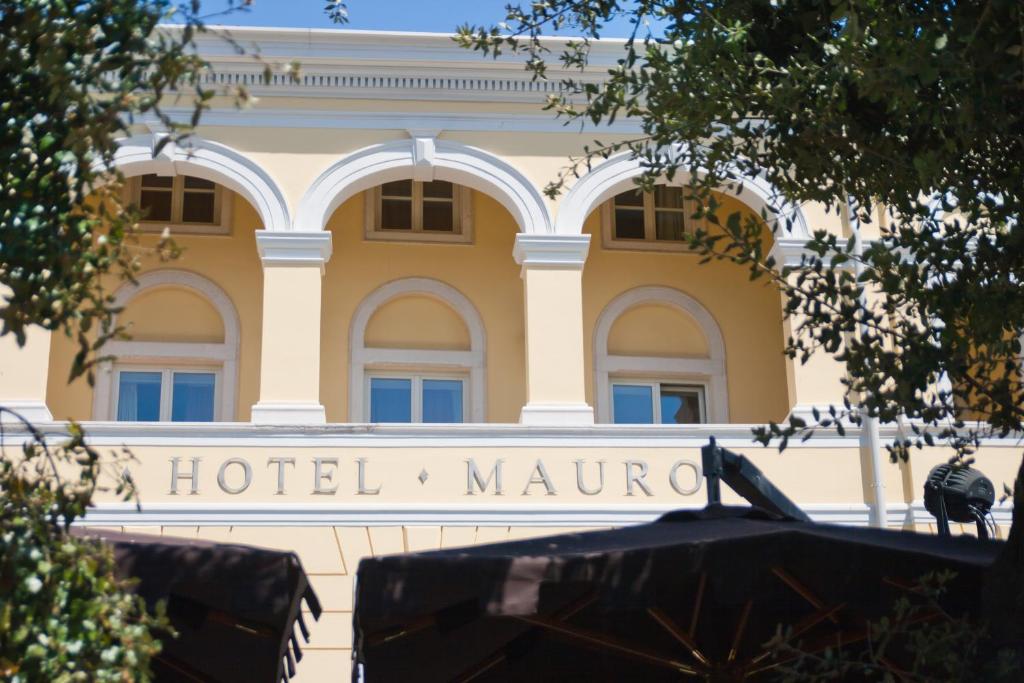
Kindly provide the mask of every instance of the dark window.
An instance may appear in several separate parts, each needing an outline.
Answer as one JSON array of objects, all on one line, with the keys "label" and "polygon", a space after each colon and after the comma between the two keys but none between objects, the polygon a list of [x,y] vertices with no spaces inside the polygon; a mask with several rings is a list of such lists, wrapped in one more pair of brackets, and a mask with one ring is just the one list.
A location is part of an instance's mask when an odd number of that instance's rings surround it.
[{"label": "dark window", "polygon": [[615,196],[612,205],[612,223],[611,235],[614,240],[655,242],[660,241],[683,242],[688,227],[686,203],[684,199],[684,190],[679,187],[660,185],[650,192],[642,192],[638,189],[631,189]]},{"label": "dark window", "polygon": [[139,202],[139,207],[143,213],[144,219],[152,221],[172,221],[173,193],[174,176],[159,176],[151,174],[143,176],[140,181],[141,188]]}]

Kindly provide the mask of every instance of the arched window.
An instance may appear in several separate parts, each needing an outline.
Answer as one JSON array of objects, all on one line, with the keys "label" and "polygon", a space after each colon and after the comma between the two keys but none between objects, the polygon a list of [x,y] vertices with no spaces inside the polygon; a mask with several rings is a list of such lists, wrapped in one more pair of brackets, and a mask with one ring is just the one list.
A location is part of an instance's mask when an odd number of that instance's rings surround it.
[{"label": "arched window", "polygon": [[103,349],[115,359],[102,366],[97,375],[92,414],[96,420],[197,422],[232,421],[235,417],[239,336],[238,316],[228,296],[215,284],[194,273],[169,269],[150,272],[139,277],[137,285],[124,285],[115,296],[114,307],[122,308],[115,323],[126,326],[131,339],[111,341]]},{"label": "arched window", "polygon": [[595,331],[595,387],[598,421],[606,423],[651,424],[728,423],[728,405],[724,343],[718,325],[706,309],[686,294],[667,287],[643,287],[626,292],[610,302],[598,319]]},{"label": "arched window", "polygon": [[357,422],[434,423],[483,422],[485,413],[484,360],[485,336],[481,318],[470,300],[448,285],[428,278],[408,278],[386,284],[369,295],[359,306],[353,318],[350,339],[351,359],[349,397],[350,419]]}]

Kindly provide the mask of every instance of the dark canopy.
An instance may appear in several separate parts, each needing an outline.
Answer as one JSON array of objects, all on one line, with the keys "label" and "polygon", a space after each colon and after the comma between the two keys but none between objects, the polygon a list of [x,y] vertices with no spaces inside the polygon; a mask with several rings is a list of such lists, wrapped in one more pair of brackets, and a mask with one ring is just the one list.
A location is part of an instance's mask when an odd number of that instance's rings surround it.
[{"label": "dark canopy", "polygon": [[78,533],[100,538],[113,546],[119,576],[138,580],[135,590],[151,608],[160,600],[166,601],[168,615],[179,637],[161,639],[164,647],[154,667],[158,682],[278,683],[295,674],[295,662],[303,657],[294,630],[296,623],[308,642],[308,632],[300,611],[304,599],[316,620],[320,614],[320,605],[296,554],[247,546],[206,542],[197,540],[87,530]]},{"label": "dark canopy", "polygon": [[676,680],[689,676],[712,680],[753,680],[770,675],[771,662],[762,647],[780,625],[792,627],[806,649],[864,642],[867,620],[889,614],[898,595],[907,595],[925,573],[946,569],[957,572],[942,602],[948,613],[969,614],[978,600],[981,574],[993,563],[1002,543],[792,521],[752,508],[710,507],[701,511],[672,513],[648,525],[435,552],[364,559],[359,566],[355,616],[357,661],[367,682],[412,679],[421,681],[572,680]]}]

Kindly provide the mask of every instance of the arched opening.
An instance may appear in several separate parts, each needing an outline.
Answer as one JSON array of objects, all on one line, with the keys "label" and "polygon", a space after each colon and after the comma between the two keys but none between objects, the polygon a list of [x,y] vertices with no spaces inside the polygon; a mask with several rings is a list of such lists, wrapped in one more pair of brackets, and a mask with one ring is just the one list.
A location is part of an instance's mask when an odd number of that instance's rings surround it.
[{"label": "arched opening", "polygon": [[[369,421],[365,381],[353,359],[359,353],[351,335],[351,324],[362,304],[376,290],[394,281],[442,281],[470,302],[487,333],[486,345],[472,348],[499,360],[473,373],[467,391],[465,421],[516,422],[525,399],[525,335],[521,273],[512,256],[516,235],[529,224],[550,229],[545,206],[536,191],[513,168],[483,152],[447,141],[435,141],[429,165],[416,147],[422,140],[408,140],[378,145],[346,157],[323,174],[304,199],[296,218],[300,224],[319,230],[321,215],[334,244],[333,256],[325,268],[320,367],[321,400],[330,421]],[[428,293],[405,291],[404,300],[382,308],[369,329],[366,348],[373,348],[386,327],[398,331],[430,325],[435,330],[449,330],[437,306]],[[407,341],[393,335],[387,339],[390,350],[408,359],[412,351],[469,352],[454,345],[454,338]]]},{"label": "arched opening", "polygon": [[[640,160],[627,153],[610,158],[580,178],[570,189],[561,203],[555,223],[555,232],[559,234],[581,234],[588,217],[603,203],[624,192],[635,189],[634,179],[643,173]],[[776,189],[759,177],[742,177],[737,179],[737,187],[720,193],[747,206],[757,215],[761,215],[762,211],[780,221],[780,225],[789,228],[788,237],[810,237],[806,219],[800,207],[785,200]],[[681,170],[668,185],[683,187],[689,180],[689,175]]]},{"label": "arched opening", "polygon": [[[224,145],[193,136],[188,139],[188,144],[180,146],[173,142],[167,142],[154,154],[167,135],[156,134],[136,136],[120,141],[114,162],[118,170],[131,180],[144,177],[148,178],[152,199],[161,201],[161,211],[167,211],[171,222],[182,217],[180,210],[175,210],[180,199],[174,197],[175,188],[179,194],[185,191],[185,181],[176,177],[192,177],[193,209],[202,211],[200,218],[213,217],[213,199],[198,196],[212,191],[211,183],[221,186],[241,196],[252,206],[258,216],[263,229],[271,231],[287,231],[292,229],[289,209],[284,195],[276,181],[261,167],[243,154]],[[130,182],[139,192],[142,180]]]},{"label": "arched opening", "polygon": [[389,183],[411,179],[418,182],[444,181],[469,188],[493,197],[511,214],[522,233],[552,233],[551,221],[544,201],[534,186],[522,173],[506,162],[482,150],[452,141],[436,139],[432,137],[417,137],[412,139],[394,141],[365,148],[346,156],[323,171],[303,197],[296,213],[296,228],[305,231],[321,231],[338,208],[357,193]]},{"label": "arched opening", "polygon": [[[217,419],[249,420],[249,407],[257,401],[260,379],[260,326],[262,303],[261,281],[263,274],[256,242],[257,231],[264,230],[287,233],[290,229],[290,214],[284,196],[274,179],[255,162],[229,147],[193,136],[186,145],[167,144],[153,157],[161,135],[140,135],[120,141],[114,163],[126,179],[126,193],[150,212],[141,223],[138,239],[139,255],[144,275],[167,267],[154,248],[166,227],[182,253],[170,263],[176,268],[216,282],[238,310],[240,338],[238,356],[239,376],[234,388],[236,397]],[[78,349],[75,338],[54,334],[51,346],[47,395],[58,418],[89,419],[95,415],[111,416],[110,409],[96,410],[96,389],[83,381],[67,382],[68,373]],[[181,320],[180,311],[193,311],[185,293],[176,297],[162,294],[163,302],[159,305],[133,306],[134,311],[161,310],[164,327]],[[133,327],[133,339],[141,341],[142,321]],[[112,277],[104,284],[114,291],[121,283]]]},{"label": "arched opening", "polygon": [[[751,282],[745,269],[726,262],[703,263],[679,235],[701,227],[684,191],[671,187],[645,195],[636,193],[635,179],[642,171],[638,162],[622,155],[596,167],[574,185],[560,206],[555,229],[570,235],[577,231],[591,237],[591,248],[583,273],[584,333],[593,336],[603,312],[620,294],[641,288],[658,287],[684,292],[713,316],[729,353],[725,381],[728,397],[724,411],[714,409],[712,394],[723,395],[708,388],[706,420],[752,423],[783,420],[791,408],[789,362],[783,354],[785,336],[779,292],[764,280]],[[717,193],[720,217],[736,212],[759,218],[761,209],[778,202],[772,189],[752,178],[739,195],[728,191]],[[611,399],[601,395],[610,390],[605,381],[598,381],[599,350],[595,347],[587,349],[587,397],[597,403],[599,421],[609,422]],[[645,344],[653,350],[671,348],[681,340],[672,338],[674,327],[647,312],[648,321],[630,326],[635,336],[648,338]],[[790,206],[794,232],[801,233],[807,228],[801,211]],[[764,225],[766,251],[771,248],[773,236],[769,227]],[[616,218],[620,218],[625,230],[615,235]],[[687,178],[677,175],[674,186],[685,185]],[[629,196],[619,202],[616,198],[625,193]]]}]

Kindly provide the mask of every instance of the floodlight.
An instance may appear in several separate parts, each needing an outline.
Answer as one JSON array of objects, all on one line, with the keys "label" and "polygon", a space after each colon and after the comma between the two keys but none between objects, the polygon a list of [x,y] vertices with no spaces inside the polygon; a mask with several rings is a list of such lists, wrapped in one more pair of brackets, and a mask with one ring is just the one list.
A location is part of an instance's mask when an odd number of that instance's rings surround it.
[{"label": "floodlight", "polygon": [[987,519],[991,508],[995,500],[995,492],[992,482],[979,471],[967,466],[962,466],[946,463],[935,467],[930,471],[924,487],[924,500],[926,509],[937,519],[939,535],[950,535],[949,522],[968,523],[973,522],[977,524],[979,538],[989,538]]}]

